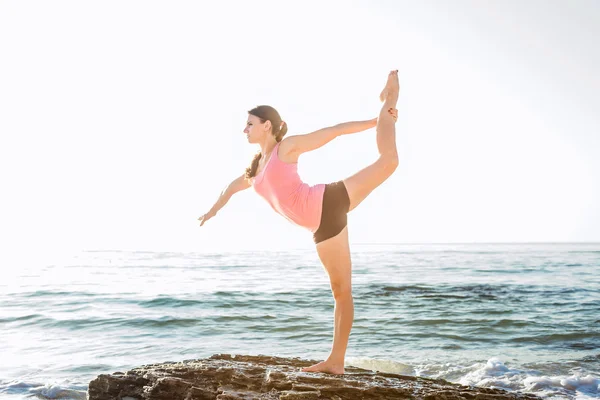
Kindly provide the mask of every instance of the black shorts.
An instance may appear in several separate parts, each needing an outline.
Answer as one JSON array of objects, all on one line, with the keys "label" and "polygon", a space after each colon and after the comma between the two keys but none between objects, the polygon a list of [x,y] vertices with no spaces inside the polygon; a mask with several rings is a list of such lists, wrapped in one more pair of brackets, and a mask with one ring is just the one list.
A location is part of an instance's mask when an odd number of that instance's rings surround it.
[{"label": "black shorts", "polygon": [[335,236],[341,232],[347,224],[347,214],[349,210],[350,202],[348,193],[343,181],[338,181],[332,183],[326,184],[323,197],[322,211],[319,228],[314,232],[313,237],[315,244]]}]

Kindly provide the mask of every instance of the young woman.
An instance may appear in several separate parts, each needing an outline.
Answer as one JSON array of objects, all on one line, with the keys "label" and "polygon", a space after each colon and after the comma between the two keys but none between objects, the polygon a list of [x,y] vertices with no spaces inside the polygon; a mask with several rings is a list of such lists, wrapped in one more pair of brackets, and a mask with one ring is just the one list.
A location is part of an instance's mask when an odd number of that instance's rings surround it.
[{"label": "young woman", "polygon": [[[259,106],[249,111],[245,133],[249,143],[257,144],[261,147],[246,172],[227,186],[211,209],[199,218],[201,226],[218,212],[234,194],[252,186],[258,194],[266,200],[274,210],[295,224],[306,228],[312,232],[318,255],[329,276],[332,293],[335,301],[333,342],[331,351],[326,360],[302,370],[343,375],[346,350],[354,316],[354,309],[351,288],[351,262],[347,226],[347,213],[357,207],[371,192],[388,178],[397,169],[398,159],[395,137],[395,124],[397,117],[396,105],[399,93],[398,70],[389,73],[387,82],[380,96],[383,105],[378,118],[366,121],[347,122],[321,129],[311,133],[283,138],[287,131],[287,126],[275,109],[269,106]],[[345,179],[333,183],[310,186],[302,181],[297,172],[297,161],[300,154],[319,148],[339,136],[366,130],[375,126],[379,157],[374,163]]]}]

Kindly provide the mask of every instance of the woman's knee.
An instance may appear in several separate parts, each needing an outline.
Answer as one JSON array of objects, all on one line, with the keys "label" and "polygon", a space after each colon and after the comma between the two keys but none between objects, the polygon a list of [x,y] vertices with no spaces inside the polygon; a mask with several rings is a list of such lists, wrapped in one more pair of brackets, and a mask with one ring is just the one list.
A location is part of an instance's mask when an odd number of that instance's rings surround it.
[{"label": "woman's knee", "polygon": [[350,284],[348,283],[331,283],[331,288],[333,296],[336,301],[339,300],[345,300],[352,299],[352,288]]}]

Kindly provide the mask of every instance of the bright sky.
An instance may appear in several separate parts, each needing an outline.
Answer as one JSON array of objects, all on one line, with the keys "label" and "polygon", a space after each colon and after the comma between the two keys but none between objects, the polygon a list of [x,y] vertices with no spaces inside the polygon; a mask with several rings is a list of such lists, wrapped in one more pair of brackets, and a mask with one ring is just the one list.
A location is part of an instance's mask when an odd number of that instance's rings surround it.
[{"label": "bright sky", "polygon": [[[145,1],[4,1],[0,3],[0,157],[2,247],[17,252],[41,253],[57,249],[192,250],[311,247],[311,234],[279,217],[252,189],[236,195],[217,216],[200,229],[197,218],[211,207],[223,186],[244,171],[257,148],[247,144],[243,131],[248,110],[261,103],[276,107],[294,135],[344,121],[374,118],[379,110],[378,96],[389,70],[398,68],[401,85],[397,131],[400,166],[396,173],[348,217],[351,243],[378,243],[569,241],[600,241],[600,46],[600,4],[596,1],[453,1],[314,1],[165,2]],[[309,183],[328,182],[347,177],[376,159],[375,130],[342,137],[299,160],[301,176]]]}]

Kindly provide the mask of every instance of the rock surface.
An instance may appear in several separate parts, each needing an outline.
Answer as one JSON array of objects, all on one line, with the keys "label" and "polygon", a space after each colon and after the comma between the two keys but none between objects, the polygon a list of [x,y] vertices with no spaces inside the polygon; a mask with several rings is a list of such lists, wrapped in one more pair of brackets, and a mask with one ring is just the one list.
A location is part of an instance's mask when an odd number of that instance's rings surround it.
[{"label": "rock surface", "polygon": [[376,372],[347,366],[343,375],[301,372],[301,368],[318,362],[305,360],[264,356],[236,356],[218,354],[206,359],[146,365],[123,373],[103,374],[90,382],[87,395],[89,400],[140,400],[144,399],[185,400],[248,400],[252,399],[271,400],[279,399],[294,400],[330,399],[334,400],[351,399],[391,399],[502,400],[506,399],[533,400],[538,399],[535,395],[510,392],[497,389],[467,387],[440,380]]}]

